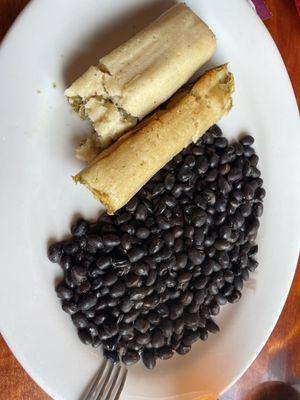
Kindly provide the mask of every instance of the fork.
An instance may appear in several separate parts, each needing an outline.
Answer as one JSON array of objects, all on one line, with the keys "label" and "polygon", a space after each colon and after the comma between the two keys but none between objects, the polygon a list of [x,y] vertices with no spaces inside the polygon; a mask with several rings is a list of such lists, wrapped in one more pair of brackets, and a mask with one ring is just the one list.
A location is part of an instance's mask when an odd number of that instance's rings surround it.
[{"label": "fork", "polygon": [[116,365],[112,364],[110,361],[104,360],[96,376],[90,389],[86,395],[81,400],[118,400],[120,396],[124,386],[127,374],[127,370],[124,366]]}]

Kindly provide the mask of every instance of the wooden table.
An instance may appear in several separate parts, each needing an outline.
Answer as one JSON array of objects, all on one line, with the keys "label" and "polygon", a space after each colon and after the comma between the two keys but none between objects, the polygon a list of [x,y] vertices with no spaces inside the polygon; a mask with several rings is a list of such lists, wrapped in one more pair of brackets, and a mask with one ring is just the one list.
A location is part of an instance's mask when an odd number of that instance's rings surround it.
[{"label": "wooden table", "polygon": [[[279,320],[270,338],[253,364],[242,377],[228,392],[221,396],[221,400],[299,400],[298,395],[289,387],[273,382],[278,381],[294,384],[300,382],[300,261],[299,261],[295,277],[286,303]],[[267,4],[273,16],[264,22],[278,46],[287,67],[300,106],[300,19],[297,14],[292,0],[267,0]],[[51,399],[31,379],[16,360],[0,336],[0,400],[47,400]],[[13,21],[29,0],[0,0],[0,41]]]}]

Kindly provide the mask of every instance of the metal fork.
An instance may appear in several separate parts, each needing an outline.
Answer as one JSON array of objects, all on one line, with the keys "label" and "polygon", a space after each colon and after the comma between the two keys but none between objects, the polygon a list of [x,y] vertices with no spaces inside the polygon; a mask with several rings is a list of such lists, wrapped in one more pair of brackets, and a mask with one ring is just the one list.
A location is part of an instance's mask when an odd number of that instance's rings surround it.
[{"label": "metal fork", "polygon": [[118,365],[113,365],[110,361],[104,360],[102,365],[94,380],[90,389],[86,395],[81,400],[118,400],[120,396],[124,386],[127,374],[127,371],[126,367]]}]

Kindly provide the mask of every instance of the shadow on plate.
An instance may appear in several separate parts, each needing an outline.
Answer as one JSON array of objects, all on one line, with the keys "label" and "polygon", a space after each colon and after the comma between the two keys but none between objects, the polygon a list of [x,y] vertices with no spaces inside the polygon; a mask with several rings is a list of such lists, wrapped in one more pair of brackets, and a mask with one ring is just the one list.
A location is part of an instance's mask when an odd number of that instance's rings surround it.
[{"label": "shadow on plate", "polygon": [[[68,86],[77,78],[89,67],[97,64],[99,59],[130,38],[136,33],[145,27],[166,10],[175,4],[175,0],[154,0],[137,8],[132,12],[128,13],[124,12],[123,16],[110,22],[107,26],[101,28],[83,42],[80,46],[77,53],[70,57],[63,72],[66,86]],[[99,8],[99,13],[101,12],[101,8]]]}]

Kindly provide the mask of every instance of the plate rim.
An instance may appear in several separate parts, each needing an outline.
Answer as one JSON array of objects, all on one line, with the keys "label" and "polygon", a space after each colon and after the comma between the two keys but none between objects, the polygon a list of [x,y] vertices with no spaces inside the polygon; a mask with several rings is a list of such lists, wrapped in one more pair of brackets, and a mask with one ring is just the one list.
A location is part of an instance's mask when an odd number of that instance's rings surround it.
[{"label": "plate rim", "polygon": [[[235,379],[228,384],[221,392],[220,395],[224,394],[228,389],[234,385],[249,368],[257,357],[266,343],[279,319],[288,296],[295,275],[297,264],[298,255],[294,255],[294,267],[291,267],[291,274],[286,292],[282,297],[281,304],[276,311],[276,315],[266,334],[264,339],[243,370],[238,373]],[[47,383],[42,376],[36,373],[34,368],[28,361],[26,356],[18,351],[18,345],[14,344],[14,340],[7,335],[4,327],[1,327],[1,334],[12,353],[22,367],[37,384],[48,394],[55,397],[57,394]],[[281,64],[281,69],[286,76],[290,94],[293,98],[295,109],[296,111],[298,109],[296,97],[285,64],[273,38],[268,30],[252,8],[250,4],[248,4],[251,11],[263,28],[265,36],[268,37],[268,42],[276,51],[279,64]],[[2,39],[0,46],[0,59],[4,47],[9,45],[10,37],[18,28],[20,21],[27,17],[27,14],[30,14],[32,9],[37,6],[39,2],[36,0],[31,0],[18,15]]]}]

